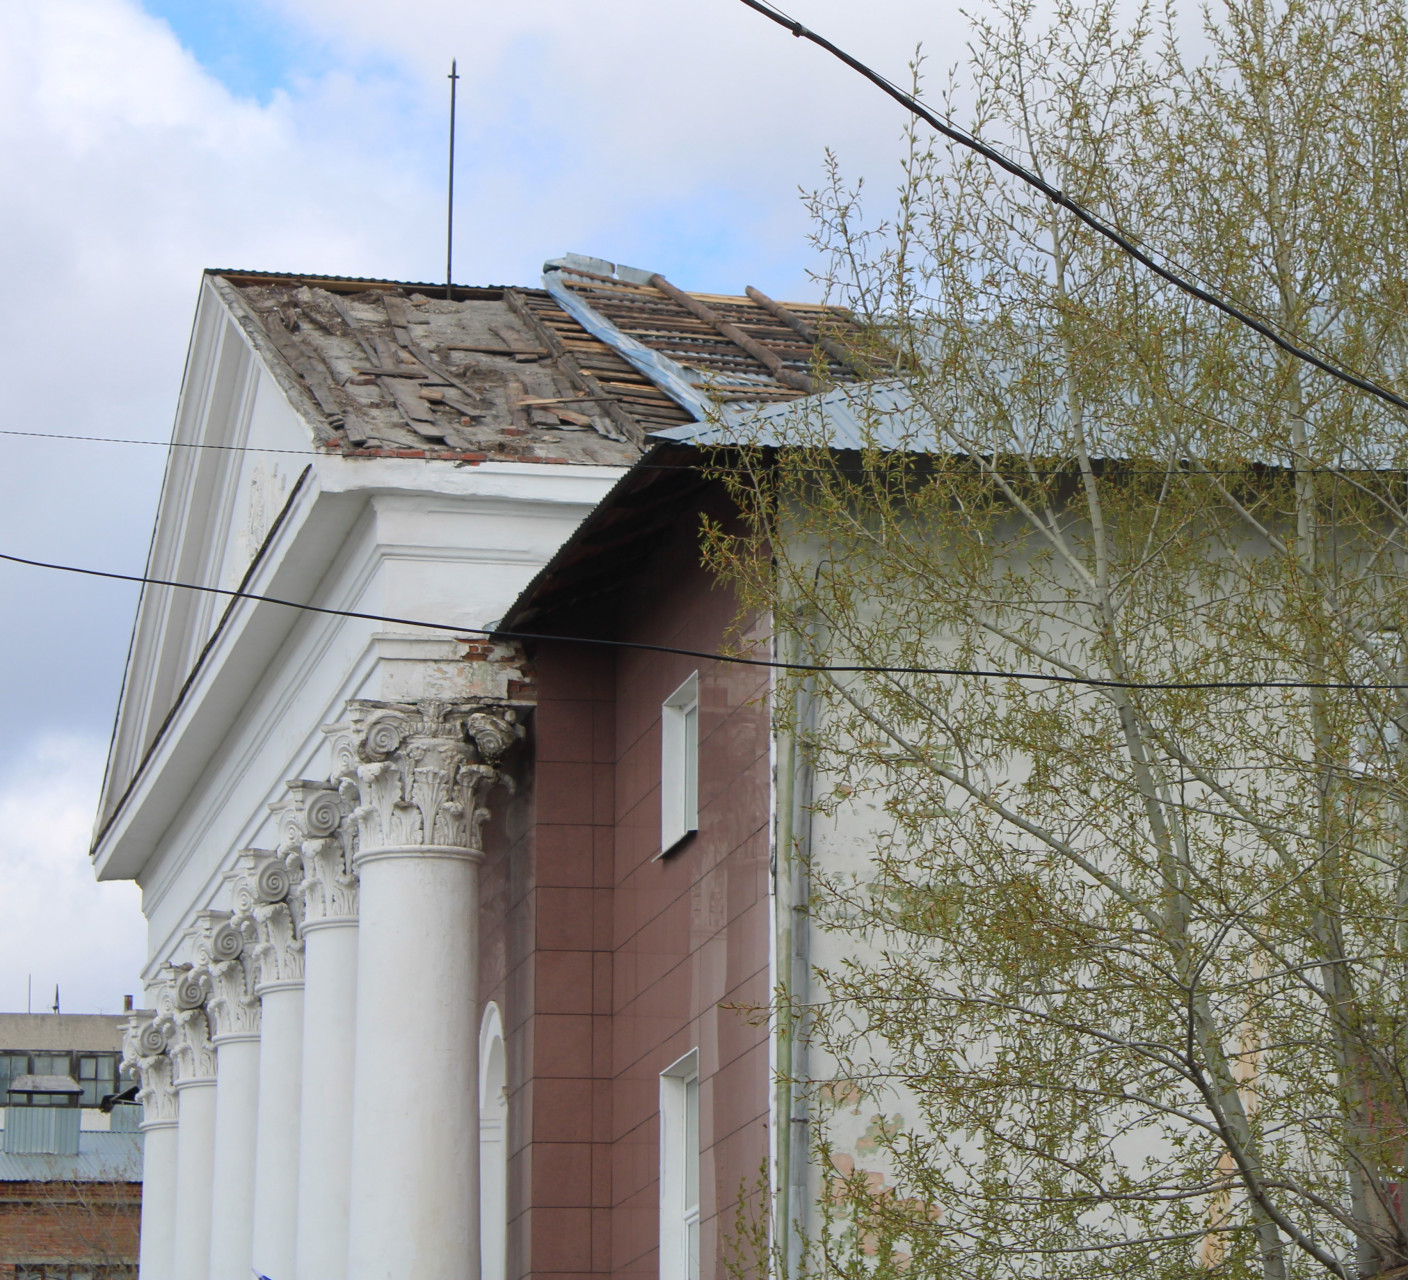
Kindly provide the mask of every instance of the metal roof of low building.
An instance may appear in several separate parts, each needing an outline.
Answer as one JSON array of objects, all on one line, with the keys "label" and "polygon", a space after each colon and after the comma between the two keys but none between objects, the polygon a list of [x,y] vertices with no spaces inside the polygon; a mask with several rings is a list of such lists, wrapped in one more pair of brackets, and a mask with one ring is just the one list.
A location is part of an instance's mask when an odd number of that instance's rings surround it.
[{"label": "metal roof of low building", "polygon": [[930,453],[940,445],[931,417],[915,403],[909,387],[894,379],[835,387],[804,402],[762,407],[729,420],[691,422],[659,433],[661,438],[696,445],[740,445],[776,448],[785,444],[813,443],[840,450],[880,449]]},{"label": "metal roof of low building", "polygon": [[142,1181],[143,1135],[139,1132],[85,1131],[80,1132],[78,1155],[22,1154],[0,1153],[0,1182],[119,1182],[138,1183]]}]

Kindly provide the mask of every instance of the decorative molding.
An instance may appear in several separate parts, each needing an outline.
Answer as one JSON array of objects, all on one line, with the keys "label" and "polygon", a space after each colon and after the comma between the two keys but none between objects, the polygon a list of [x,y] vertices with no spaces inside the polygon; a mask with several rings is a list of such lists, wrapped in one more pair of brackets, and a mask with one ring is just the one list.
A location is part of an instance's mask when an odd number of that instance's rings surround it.
[{"label": "decorative molding", "polygon": [[138,1084],[137,1101],[143,1106],[143,1127],[177,1123],[177,1097],[173,1081],[174,1064],[167,1050],[167,1035],[155,1018],[149,1015],[133,1015],[123,1030],[122,1065],[136,1076]]},{"label": "decorative molding", "polygon": [[280,852],[287,866],[300,877],[294,897],[299,898],[296,925],[299,931],[325,923],[355,920],[358,912],[358,880],[352,868],[352,843],[356,837],[349,820],[353,805],[334,782],[299,779],[288,782],[288,798],[270,806],[279,826]]},{"label": "decorative molding", "polygon": [[500,776],[499,761],[522,734],[514,709],[499,706],[428,701],[402,704],[358,700],[349,704],[349,720],[324,730],[330,735],[335,776],[345,795],[356,800],[352,815],[357,837],[356,859],[376,856],[380,850],[411,850],[418,847],[481,853],[481,828],[489,813],[484,802]]},{"label": "decorative molding", "polygon": [[304,970],[304,947],[301,931],[303,903],[301,851],[294,866],[280,854],[262,850],[244,850],[239,856],[238,867],[232,879],[232,898],[236,917],[246,922],[243,930],[250,941],[247,955],[254,969],[252,983],[257,996],[267,987],[302,982]]},{"label": "decorative molding", "polygon": [[254,989],[253,974],[254,966],[247,955],[248,945],[254,932],[252,921],[223,911],[203,911],[197,914],[197,923],[190,933],[197,968],[204,976],[209,988],[206,1009],[211,1041],[217,1045],[224,1039],[255,1036],[259,1033],[261,1007]]},{"label": "decorative molding", "polygon": [[173,1065],[172,1081],[175,1088],[197,1083],[213,1083],[215,1072],[215,1053],[212,1045],[204,1005],[209,992],[203,975],[188,965],[163,965],[157,1001],[158,1009],[154,1022],[166,1039],[168,1053]]}]

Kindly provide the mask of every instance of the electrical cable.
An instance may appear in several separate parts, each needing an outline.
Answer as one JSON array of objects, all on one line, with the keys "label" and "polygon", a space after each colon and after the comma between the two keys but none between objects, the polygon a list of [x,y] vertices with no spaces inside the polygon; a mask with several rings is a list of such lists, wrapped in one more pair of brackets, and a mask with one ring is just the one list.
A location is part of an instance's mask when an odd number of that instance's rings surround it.
[{"label": "electrical cable", "polygon": [[[261,453],[306,457],[344,457],[340,452],[198,442],[162,441],[123,437],[107,437],[0,429],[0,436],[9,436],[75,442],[124,444],[163,448],[205,449],[237,453]],[[711,474],[750,474],[757,469],[745,466],[726,466],[714,461],[668,464],[643,462],[610,464],[602,469],[649,471],[706,471]],[[1391,468],[1315,466],[1298,469],[1300,475],[1347,475],[1382,474],[1397,477],[1404,473]],[[1288,464],[1252,463],[1238,467],[1200,467],[1189,476],[1201,474],[1244,476],[1259,466],[1268,471],[1290,471]],[[1033,469],[1023,465],[1022,474],[1053,478],[1069,474],[1073,464]],[[703,451],[773,447],[751,445],[745,440],[721,445],[705,444],[693,446]],[[933,466],[929,469],[932,474],[966,474],[966,468]],[[455,457],[430,455],[423,460],[458,465]],[[506,457],[483,460],[495,463],[519,463],[521,459]],[[574,463],[569,465],[587,467],[601,464]],[[397,461],[420,461],[397,457]]]},{"label": "electrical cable", "polygon": [[1357,682],[1271,680],[1182,682],[1126,681],[1035,672],[927,666],[890,666],[879,664],[820,664],[788,662],[633,641],[473,627],[315,605],[233,588],[222,588],[45,561],[0,552],[0,561],[26,566],[142,585],[158,586],[260,602],[321,615],[508,640],[568,643],[689,657],[727,664],[808,673],[895,675],[929,675],[989,679],[1001,679],[1138,691],[1202,691],[1265,689],[1369,691],[1393,691],[1408,689],[1408,683],[1372,684]]},{"label": "electrical cable", "polygon": [[259,446],[222,444],[211,442],[162,441],[125,437],[101,437],[86,435],[10,429],[0,429],[0,436],[91,443],[124,444],[150,447],[200,449],[244,453],[265,453],[304,456],[319,456],[318,451]]},{"label": "electrical cable", "polygon": [[1368,378],[1352,372],[1281,336],[1271,325],[1162,264],[1123,233],[1030,170],[928,110],[919,100],[844,50],[765,0],[740,0],[745,5],[800,38],[808,40],[841,61],[951,141],[974,152],[1067,211],[1147,269],[1186,294],[1218,310],[1264,337],[1284,352],[1357,389],[1369,393],[1401,410],[1408,410],[1408,400]]}]

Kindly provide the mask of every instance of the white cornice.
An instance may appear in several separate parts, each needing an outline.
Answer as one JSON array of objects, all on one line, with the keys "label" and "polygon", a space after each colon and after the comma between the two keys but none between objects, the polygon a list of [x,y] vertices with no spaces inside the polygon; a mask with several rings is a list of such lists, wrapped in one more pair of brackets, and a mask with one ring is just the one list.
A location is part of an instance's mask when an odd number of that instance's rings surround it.
[{"label": "white cornice", "polygon": [[[415,460],[319,458],[274,534],[248,584],[248,591],[333,608],[358,609],[357,591],[380,565],[390,561],[513,567],[529,573],[555,549],[543,544],[544,534],[555,543],[619,476],[620,470],[536,465],[488,473],[469,467],[447,476],[444,467]],[[180,807],[184,805],[302,615],[283,606],[256,600],[237,600],[230,607],[169,718],[95,843],[94,858],[99,879],[135,878],[141,874]],[[352,530],[377,500],[386,500],[389,512],[460,518],[487,517],[498,531],[523,522],[527,538],[507,537],[490,546],[480,538],[411,540],[396,519],[383,515],[389,536],[366,549],[354,591],[329,597],[320,590]],[[465,617],[443,619],[471,626],[473,601],[465,599]]]}]

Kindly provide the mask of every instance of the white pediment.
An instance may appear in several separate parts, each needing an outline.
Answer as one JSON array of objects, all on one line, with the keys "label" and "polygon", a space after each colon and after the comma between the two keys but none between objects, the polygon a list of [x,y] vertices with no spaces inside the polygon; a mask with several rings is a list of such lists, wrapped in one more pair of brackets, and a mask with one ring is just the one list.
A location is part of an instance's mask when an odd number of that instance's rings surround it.
[{"label": "white pediment", "polygon": [[[238,590],[314,456],[314,432],[283,390],[293,380],[276,376],[270,365],[279,358],[257,352],[248,333],[208,276],[202,284],[149,559],[148,577]],[[98,818],[99,829],[118,804],[229,605],[229,597],[148,585],[141,598]]]}]

